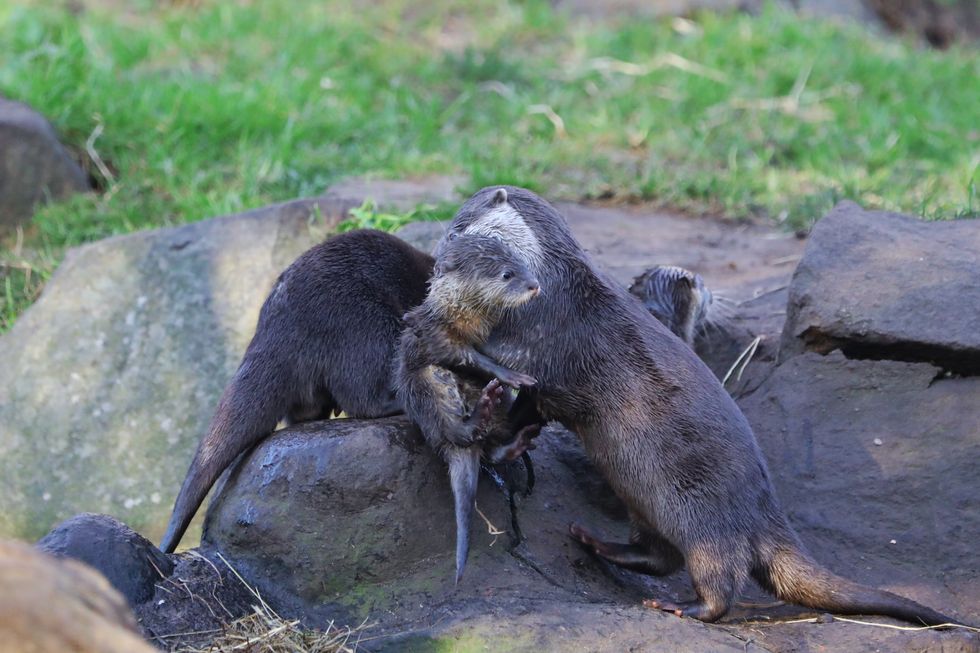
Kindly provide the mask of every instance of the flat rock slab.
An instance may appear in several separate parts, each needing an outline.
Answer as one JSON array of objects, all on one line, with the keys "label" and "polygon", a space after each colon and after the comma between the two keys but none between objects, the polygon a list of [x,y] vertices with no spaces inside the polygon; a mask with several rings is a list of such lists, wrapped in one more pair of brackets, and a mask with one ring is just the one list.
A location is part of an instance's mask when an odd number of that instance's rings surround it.
[{"label": "flat rock slab", "polygon": [[32,216],[36,206],[50,199],[62,198],[73,193],[90,190],[87,177],[60,142],[51,125],[39,114],[25,104],[0,97],[0,231],[26,223]]},{"label": "flat rock slab", "polygon": [[[980,554],[975,543],[980,524],[975,461],[980,459],[980,377],[935,379],[939,370],[928,364],[891,361],[847,360],[839,351],[826,356],[806,352],[780,365],[759,388],[739,401],[757,436],[767,458],[780,499],[791,520],[816,558],[833,570],[855,580],[895,591],[973,624],[980,623]],[[883,646],[880,650],[906,650],[901,646]],[[980,640],[972,639],[973,650],[980,647]],[[847,645],[835,650],[857,650]],[[776,630],[773,642],[783,636]]]},{"label": "flat rock slab", "polygon": [[825,353],[839,348],[852,357],[927,361],[957,372],[973,374],[980,372],[980,225],[974,220],[930,222],[898,214],[864,210],[852,202],[843,202],[814,225],[803,257],[793,276],[780,355],[784,359],[807,350]]},{"label": "flat rock slab", "polygon": [[154,540],[161,534],[191,455],[212,414],[218,398],[254,332],[259,308],[275,278],[296,256],[323,238],[345,215],[351,203],[322,199],[297,201],[179,227],[115,237],[70,251],[40,298],[0,341],[0,534],[36,540],[57,522],[81,511],[112,513]]}]

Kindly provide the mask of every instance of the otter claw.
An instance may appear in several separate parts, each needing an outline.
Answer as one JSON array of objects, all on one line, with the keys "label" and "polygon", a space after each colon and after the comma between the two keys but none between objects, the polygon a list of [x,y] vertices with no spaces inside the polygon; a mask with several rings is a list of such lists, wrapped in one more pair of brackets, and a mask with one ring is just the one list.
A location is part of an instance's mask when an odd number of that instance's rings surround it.
[{"label": "otter claw", "polygon": [[510,373],[498,376],[499,380],[503,383],[514,388],[518,389],[521,387],[530,387],[536,385],[537,382],[535,378],[528,375],[516,372]]},{"label": "otter claw", "polygon": [[507,391],[498,379],[492,379],[484,388],[470,419],[474,442],[482,441],[486,435],[485,431],[490,424],[496,410],[502,402]]},{"label": "otter claw", "polygon": [[507,452],[503,460],[508,461],[514,461],[521,457],[529,450],[534,450],[537,446],[533,443],[532,439],[537,436],[541,429],[541,425],[537,424],[532,424],[522,428],[517,434],[512,444],[507,447]]}]

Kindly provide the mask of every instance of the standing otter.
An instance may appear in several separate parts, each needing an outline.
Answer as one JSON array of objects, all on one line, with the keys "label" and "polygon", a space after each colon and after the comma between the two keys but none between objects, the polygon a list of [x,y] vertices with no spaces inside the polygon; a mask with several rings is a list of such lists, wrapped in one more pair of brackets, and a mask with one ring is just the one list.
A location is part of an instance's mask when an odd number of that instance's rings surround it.
[{"label": "standing otter", "polygon": [[622,566],[648,574],[665,575],[686,564],[698,597],[688,604],[654,599],[646,605],[711,622],[725,615],[749,575],[781,599],[816,609],[848,614],[879,614],[933,626],[950,622],[948,617],[906,598],[851,582],[826,570],[808,555],[776,500],[767,467],[748,422],[721,384],[696,355],[624,290],[598,271],[574,238],[565,220],[552,206],[528,190],[510,187],[480,190],[459,209],[440,248],[462,234],[488,235],[507,242],[548,290],[540,298],[505,314],[482,349],[505,366],[534,376],[538,382],[532,390],[542,416],[559,420],[580,436],[589,455],[630,511],[633,535],[629,544],[606,543],[579,526],[570,526],[570,535],[600,556]]},{"label": "standing otter", "polygon": [[[425,301],[405,316],[407,326],[402,335],[395,373],[397,394],[406,412],[420,428],[427,441],[447,461],[454,497],[456,524],[456,584],[463,574],[469,549],[469,527],[477,486],[481,456],[485,455],[493,462],[514,460],[532,446],[529,441],[541,426],[535,423],[525,426],[513,437],[509,421],[494,423],[490,418],[505,395],[497,379],[516,388],[535,384],[533,378],[504,368],[474,348],[484,342],[493,327],[507,310],[524,304],[539,294],[539,284],[526,268],[499,240],[482,236],[466,236],[455,240],[443,249],[438,259]],[[467,377],[456,376],[447,370],[449,366],[466,368],[495,378],[484,390],[472,417],[466,417],[465,413],[479,387]],[[458,383],[447,380],[446,376],[458,379]]]},{"label": "standing otter", "polygon": [[402,315],[423,301],[434,259],[390,234],[372,230],[355,230],[329,239],[305,252],[280,275],[260,312],[257,328],[236,374],[223,393],[208,430],[199,445],[175,503],[174,510],[160,548],[169,554],[175,549],[195,512],[220,474],[242,453],[270,434],[282,418],[292,422],[328,417],[333,413],[345,412],[352,417],[367,418],[388,416],[402,411],[391,382],[391,364],[403,326]]},{"label": "standing otter", "polygon": [[678,266],[658,265],[647,270],[635,278],[628,291],[641,300],[649,312],[675,334],[689,345],[693,346],[695,336],[706,322],[713,299],[712,293],[706,288],[700,275]]}]

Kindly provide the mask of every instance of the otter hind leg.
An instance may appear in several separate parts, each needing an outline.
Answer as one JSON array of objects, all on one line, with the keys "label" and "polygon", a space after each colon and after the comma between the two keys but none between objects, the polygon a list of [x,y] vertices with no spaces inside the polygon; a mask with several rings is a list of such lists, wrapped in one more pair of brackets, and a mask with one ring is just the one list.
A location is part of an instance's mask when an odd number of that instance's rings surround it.
[{"label": "otter hind leg", "polygon": [[618,566],[647,575],[664,576],[676,571],[683,563],[683,557],[675,547],[658,535],[641,531],[634,526],[630,544],[604,541],[582,526],[574,523],[569,526],[570,536],[598,556]]},{"label": "otter hind leg", "polygon": [[642,603],[647,607],[668,611],[678,616],[692,617],[710,623],[718,620],[728,612],[746,579],[749,564],[748,555],[734,547],[722,546],[720,541],[693,546],[687,556],[687,566],[697,597],[696,601],[680,602],[657,599],[648,599]]}]

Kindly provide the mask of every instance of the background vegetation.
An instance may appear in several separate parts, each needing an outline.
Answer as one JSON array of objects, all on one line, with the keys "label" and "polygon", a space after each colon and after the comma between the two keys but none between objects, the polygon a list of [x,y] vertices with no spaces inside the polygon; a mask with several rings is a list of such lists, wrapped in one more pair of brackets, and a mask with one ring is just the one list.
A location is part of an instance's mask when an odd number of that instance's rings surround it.
[{"label": "background vegetation", "polygon": [[128,231],[192,221],[322,191],[339,177],[366,173],[394,177],[451,172],[469,180],[464,193],[489,183],[514,183],[532,188],[553,199],[647,200],[686,211],[713,212],[732,218],[761,217],[803,229],[841,198],[936,218],[976,216],[980,136],[980,62],[975,49],[930,50],[911,40],[871,35],[861,27],[809,20],[770,5],[760,16],[702,14],[693,19],[585,21],[561,14],[546,1],[457,3],[386,0],[369,3],[258,0],[237,2],[51,3],[16,0],[0,5],[0,94],[27,102],[48,117],[87,165],[101,192],[43,208],[29,231],[9,238],[2,247],[0,331],[32,301],[67,246]]}]

